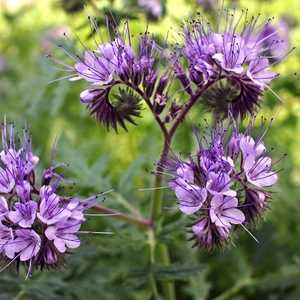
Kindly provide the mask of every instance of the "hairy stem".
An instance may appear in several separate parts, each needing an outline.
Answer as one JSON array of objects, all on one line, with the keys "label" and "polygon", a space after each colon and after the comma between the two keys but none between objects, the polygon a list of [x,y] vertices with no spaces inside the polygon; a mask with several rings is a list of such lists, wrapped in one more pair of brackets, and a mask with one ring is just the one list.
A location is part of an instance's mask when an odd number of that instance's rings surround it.
[{"label": "hairy stem", "polygon": [[151,228],[152,226],[152,220],[150,219],[145,219],[131,215],[119,212],[115,210],[98,205],[98,206],[93,207],[92,210],[105,214],[113,218],[125,221],[128,223],[136,225],[144,229]]}]

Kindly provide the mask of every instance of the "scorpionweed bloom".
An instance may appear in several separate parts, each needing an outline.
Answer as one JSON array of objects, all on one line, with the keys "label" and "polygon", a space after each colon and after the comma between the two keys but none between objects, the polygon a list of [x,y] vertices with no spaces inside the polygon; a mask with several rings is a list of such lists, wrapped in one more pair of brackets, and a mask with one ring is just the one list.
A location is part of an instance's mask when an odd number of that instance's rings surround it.
[{"label": "scorpionweed bloom", "polygon": [[[168,82],[168,77],[159,75],[157,68],[157,58],[159,52],[155,42],[147,32],[139,36],[137,43],[136,52],[131,42],[131,36],[128,25],[126,22],[124,33],[122,35],[114,28],[114,37],[108,42],[100,44],[96,42],[95,49],[88,50],[86,46],[83,55],[76,55],[66,48],[61,46],[73,60],[73,65],[69,65],[56,61],[64,66],[68,72],[73,73],[68,78],[71,80],[84,80],[89,83],[89,88],[81,92],[80,97],[81,101],[97,119],[102,124],[108,129],[112,128],[116,130],[119,125],[126,129],[126,121],[136,124],[133,118],[140,115],[141,106],[140,102],[142,98],[147,99],[148,103],[153,102],[157,99],[161,99],[162,103],[165,98],[164,91]],[[96,32],[98,30],[94,20],[90,18],[91,24]]]},{"label": "scorpionweed bloom", "polygon": [[230,238],[234,228],[240,225],[247,231],[245,225],[253,221],[264,212],[271,195],[269,190],[278,180],[277,171],[273,168],[278,162],[273,162],[262,140],[266,133],[266,129],[258,138],[254,139],[251,135],[252,121],[244,132],[240,132],[236,125],[231,131],[225,130],[222,123],[218,123],[215,129],[211,131],[208,138],[198,139],[198,151],[187,160],[182,160],[175,156],[169,159],[164,167],[172,177],[169,181],[169,186],[175,193],[180,211],[186,215],[194,216],[197,220],[192,227],[193,237],[199,245],[211,249],[215,246],[221,245]]},{"label": "scorpionweed bloom", "polygon": [[[227,117],[232,116],[235,118],[244,117],[246,113],[253,114],[260,103],[260,97],[271,81],[279,75],[270,70],[271,64],[269,59],[270,53],[281,48],[282,40],[275,36],[274,33],[266,30],[272,20],[268,20],[265,25],[258,25],[259,21],[258,17],[249,18],[246,10],[242,11],[240,16],[225,10],[221,10],[219,14],[216,28],[201,17],[188,23],[185,27],[184,32],[184,45],[178,52],[188,61],[188,72],[189,76],[186,75],[185,81],[189,81],[195,83],[198,88],[202,89],[210,87],[204,95],[204,101],[215,114],[221,117]],[[174,73],[179,73],[176,69]]]},{"label": "scorpionweed bloom", "polygon": [[17,267],[22,261],[28,268],[27,277],[31,275],[33,267],[56,267],[63,263],[66,250],[80,247],[80,240],[78,236],[81,225],[85,222],[84,211],[96,205],[97,196],[82,200],[59,195],[57,189],[62,178],[56,171],[57,166],[50,167],[43,172],[40,185],[37,184],[35,171],[39,158],[33,154],[31,147],[31,140],[27,130],[24,130],[22,140],[17,144],[13,125],[8,125],[4,122],[2,126],[2,144],[3,148],[0,154],[1,165],[0,174],[0,254],[8,263],[0,270],[2,271],[15,261]]}]

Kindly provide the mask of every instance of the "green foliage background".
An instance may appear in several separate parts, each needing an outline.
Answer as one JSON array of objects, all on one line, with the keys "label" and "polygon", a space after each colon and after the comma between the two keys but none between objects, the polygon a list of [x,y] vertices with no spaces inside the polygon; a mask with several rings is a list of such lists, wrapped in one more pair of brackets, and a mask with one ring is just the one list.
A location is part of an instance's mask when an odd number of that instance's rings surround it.
[{"label": "green foliage background", "polygon": [[[175,212],[175,200],[171,193],[166,193],[164,201],[166,220],[161,238],[169,244],[173,263],[168,269],[160,266],[148,267],[148,249],[146,233],[132,226],[107,218],[93,218],[88,221],[87,228],[100,231],[111,230],[115,233],[113,237],[91,236],[83,238],[82,245],[74,255],[70,255],[64,268],[58,271],[35,272],[31,280],[25,281],[22,273],[17,277],[13,270],[0,274],[0,299],[106,299],[150,299],[151,295],[148,285],[148,277],[151,272],[161,281],[174,279],[179,300],[230,299],[240,300],[247,299],[300,299],[300,153],[300,97],[299,76],[292,74],[298,71],[300,63],[300,53],[298,48],[283,63],[275,68],[283,75],[272,86],[283,102],[278,101],[269,91],[266,95],[261,114],[269,118],[275,115],[275,121],[269,133],[267,143],[274,148],[275,157],[287,152],[288,156],[283,162],[279,185],[275,189],[273,202],[265,220],[253,232],[259,240],[259,245],[246,233],[241,231],[236,234],[235,246],[211,253],[191,248],[185,232],[189,221]],[[5,60],[5,70],[0,71],[0,113],[21,126],[28,122],[32,130],[34,149],[41,158],[41,168],[49,163],[53,147],[57,143],[55,161],[69,163],[66,173],[70,179],[65,189],[84,196],[113,188],[114,192],[109,195],[105,201],[106,206],[133,213],[136,206],[146,217],[150,206],[150,193],[137,191],[142,187],[151,187],[153,179],[151,172],[154,161],[158,159],[161,146],[160,134],[145,106],[142,118],[138,120],[139,126],[130,126],[129,133],[122,131],[118,134],[107,132],[94,121],[79,102],[79,94],[85,85],[81,82],[73,83],[64,80],[49,84],[53,80],[61,75],[44,55],[47,51],[57,52],[46,39],[49,29],[64,25],[77,34],[85,41],[89,31],[85,24],[88,15],[102,15],[102,8],[112,8],[110,1],[93,1],[100,11],[88,5],[84,11],[76,14],[67,14],[58,6],[59,1],[3,1],[0,7],[0,57]],[[300,2],[296,0],[243,1],[225,2],[229,6],[241,6],[256,14],[260,11],[265,17],[275,16],[277,20],[282,16],[288,16],[294,23],[290,33],[291,45],[300,46]],[[180,40],[179,30],[182,20],[201,8],[192,0],[168,0],[166,4],[166,15],[157,22],[149,24],[149,31],[164,37],[169,31],[169,40],[174,43]],[[191,125],[202,121],[205,115],[202,110],[195,108],[176,138],[176,150],[186,153],[193,148]],[[114,1],[113,8],[132,15],[131,30],[135,35],[144,30],[147,22],[142,12],[134,10],[122,1]]]}]

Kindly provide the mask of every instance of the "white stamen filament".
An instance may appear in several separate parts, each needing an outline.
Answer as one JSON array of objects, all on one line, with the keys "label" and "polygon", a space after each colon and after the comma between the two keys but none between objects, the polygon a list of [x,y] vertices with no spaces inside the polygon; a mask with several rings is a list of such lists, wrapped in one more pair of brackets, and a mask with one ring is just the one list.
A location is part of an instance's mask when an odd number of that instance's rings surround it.
[{"label": "white stamen filament", "polygon": [[259,243],[258,239],[245,227],[242,223],[240,224],[245,231],[258,243]]},{"label": "white stamen filament", "polygon": [[98,231],[100,232],[86,231],[79,231],[76,233],[81,234],[89,234],[104,235],[111,235],[115,234],[113,232],[109,232],[109,231],[104,232]]}]

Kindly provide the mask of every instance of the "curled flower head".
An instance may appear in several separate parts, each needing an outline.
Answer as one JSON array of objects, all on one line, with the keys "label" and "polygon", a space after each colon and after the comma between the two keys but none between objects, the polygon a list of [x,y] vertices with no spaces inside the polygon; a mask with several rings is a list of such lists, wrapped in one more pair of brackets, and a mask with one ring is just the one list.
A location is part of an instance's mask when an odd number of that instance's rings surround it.
[{"label": "curled flower head", "polygon": [[193,237],[199,245],[211,249],[215,246],[220,245],[229,240],[235,227],[240,226],[247,230],[244,225],[253,221],[264,213],[266,206],[266,201],[272,197],[269,190],[278,180],[277,172],[274,168],[277,162],[273,162],[263,142],[264,132],[259,138],[255,139],[251,136],[252,122],[243,133],[233,122],[233,130],[228,131],[224,128],[222,123],[218,123],[215,129],[209,134],[209,138],[198,139],[199,143],[197,152],[187,160],[182,160],[175,156],[171,157],[164,166],[168,173],[174,176],[169,180],[169,188],[174,191],[178,202],[178,207],[183,214],[195,216],[197,220],[192,227]]},{"label": "curled flower head", "polygon": [[36,182],[35,169],[39,159],[31,150],[31,140],[27,130],[24,130],[23,139],[17,143],[15,137],[13,124],[9,126],[3,123],[2,130],[3,149],[0,154],[2,179],[1,183],[0,212],[0,255],[10,262],[0,270],[3,270],[15,261],[18,267],[22,261],[28,268],[28,277],[31,273],[34,267],[55,267],[63,263],[66,250],[79,247],[80,243],[79,235],[81,225],[86,221],[84,212],[91,207],[95,206],[97,196],[82,200],[76,197],[72,198],[57,194],[57,189],[62,177],[56,171],[53,165],[43,172],[40,186]]},{"label": "curled flower head", "polygon": [[[139,37],[136,48],[134,48],[131,42],[131,36],[127,22],[125,25],[124,34],[119,33],[116,28],[113,28],[114,36],[110,41],[102,44],[96,44],[94,49],[88,49],[86,46],[83,54],[76,55],[63,46],[61,46],[68,55],[73,58],[73,64],[69,65],[56,61],[58,63],[62,64],[71,75],[67,77],[71,80],[85,80],[89,85],[88,89],[81,92],[80,97],[81,103],[87,107],[92,115],[102,124],[108,129],[113,128],[116,132],[119,125],[126,130],[126,121],[135,124],[134,118],[140,115],[141,108],[140,103],[140,97],[144,98],[155,111],[154,104],[157,99],[166,99],[165,90],[168,80],[168,76],[159,74],[157,64],[159,50],[153,38],[146,32]],[[93,19],[89,19],[96,32],[98,29],[96,23]]]},{"label": "curled flower head", "polygon": [[258,17],[249,18],[247,13],[243,11],[240,16],[227,10],[219,13],[219,20],[216,28],[201,17],[199,19],[191,21],[185,28],[184,33],[184,45],[181,50],[181,54],[188,61],[188,66],[189,80],[201,88],[205,86],[210,87],[204,96],[204,101],[213,112],[223,117],[233,116],[234,117],[243,117],[247,113],[253,114],[259,105],[261,95],[268,85],[278,75],[270,70],[270,66],[269,53],[280,43],[272,33],[268,34],[265,29],[270,24],[270,20],[267,21],[265,26],[257,26],[258,22]]}]

